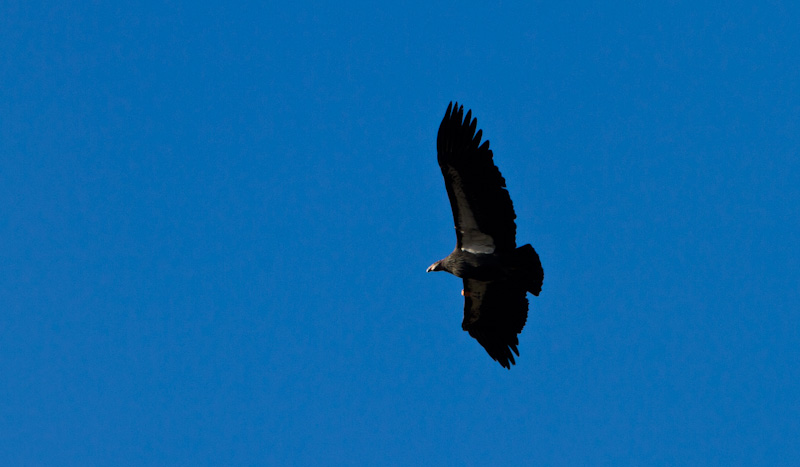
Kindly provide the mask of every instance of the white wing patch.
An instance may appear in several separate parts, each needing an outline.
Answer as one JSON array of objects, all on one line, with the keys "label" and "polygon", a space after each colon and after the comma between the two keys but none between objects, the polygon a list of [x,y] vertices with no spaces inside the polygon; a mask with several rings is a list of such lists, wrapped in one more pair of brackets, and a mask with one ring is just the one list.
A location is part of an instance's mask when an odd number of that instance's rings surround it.
[{"label": "white wing patch", "polygon": [[476,254],[492,254],[495,250],[495,245],[492,237],[480,231],[478,227],[471,209],[467,202],[466,197],[462,189],[462,181],[458,173],[453,167],[448,165],[448,171],[453,181],[452,186],[457,201],[460,225],[455,226],[462,233],[462,243],[461,250]]}]

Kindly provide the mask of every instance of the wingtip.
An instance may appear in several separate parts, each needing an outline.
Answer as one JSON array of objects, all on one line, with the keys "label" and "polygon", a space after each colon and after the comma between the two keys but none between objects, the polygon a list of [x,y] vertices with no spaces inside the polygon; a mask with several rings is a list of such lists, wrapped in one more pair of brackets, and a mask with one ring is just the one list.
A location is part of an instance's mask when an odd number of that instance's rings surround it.
[{"label": "wingtip", "polygon": [[476,147],[481,145],[479,149],[486,149],[488,145],[487,144],[479,145],[482,135],[482,130],[477,130],[477,119],[473,118],[471,109],[466,109],[466,115],[464,114],[465,110],[463,105],[459,105],[458,101],[450,101],[447,108],[443,122],[447,121],[449,124],[462,129],[471,134],[473,141]]}]

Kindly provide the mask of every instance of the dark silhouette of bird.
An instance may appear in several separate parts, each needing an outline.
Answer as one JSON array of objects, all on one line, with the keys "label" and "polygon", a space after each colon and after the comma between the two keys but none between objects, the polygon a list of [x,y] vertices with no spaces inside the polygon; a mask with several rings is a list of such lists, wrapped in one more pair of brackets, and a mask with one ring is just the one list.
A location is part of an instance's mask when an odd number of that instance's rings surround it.
[{"label": "dark silhouette of bird", "polygon": [[514,354],[519,356],[517,335],[521,332],[526,322],[528,309],[527,292],[539,296],[543,281],[543,271],[538,254],[530,244],[516,247],[515,212],[503,177],[494,163],[488,140],[481,144],[482,130],[476,132],[477,122],[469,110],[464,117],[464,107],[451,102],[440,125],[437,140],[438,162],[442,172],[451,206],[456,230],[456,245],[454,251],[443,259],[432,264],[426,271],[446,271],[463,279],[464,313],[462,328],[480,343],[492,358],[506,368],[515,363]]}]

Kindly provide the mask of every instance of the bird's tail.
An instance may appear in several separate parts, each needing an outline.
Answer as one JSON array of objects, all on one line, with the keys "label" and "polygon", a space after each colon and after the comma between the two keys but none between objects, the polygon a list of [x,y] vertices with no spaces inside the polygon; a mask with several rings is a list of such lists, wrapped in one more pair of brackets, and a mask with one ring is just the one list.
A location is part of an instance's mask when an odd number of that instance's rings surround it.
[{"label": "bird's tail", "polygon": [[542,266],[538,254],[530,244],[519,247],[515,250],[514,267],[520,279],[528,292],[538,296],[541,291],[544,275]]}]

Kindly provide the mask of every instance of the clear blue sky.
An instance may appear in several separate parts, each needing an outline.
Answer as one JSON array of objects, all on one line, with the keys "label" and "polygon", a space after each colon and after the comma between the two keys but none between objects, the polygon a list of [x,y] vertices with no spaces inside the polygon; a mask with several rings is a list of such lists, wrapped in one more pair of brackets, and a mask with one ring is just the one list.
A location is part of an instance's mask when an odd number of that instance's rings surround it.
[{"label": "clear blue sky", "polygon": [[[728,2],[715,6],[689,1],[598,6],[592,2],[529,3],[524,7],[462,2],[264,5],[260,2],[174,3],[79,2],[80,6],[12,0],[0,4],[0,458],[4,465],[443,465],[688,465],[783,464],[800,459],[800,161],[800,38],[797,2]],[[461,281],[446,274],[425,274],[426,267],[450,252],[455,241],[450,210],[435,155],[436,130],[450,99],[472,108],[509,187],[517,211],[518,239],[536,246],[546,273],[541,297],[533,297],[516,367],[505,371],[462,329]]]}]

